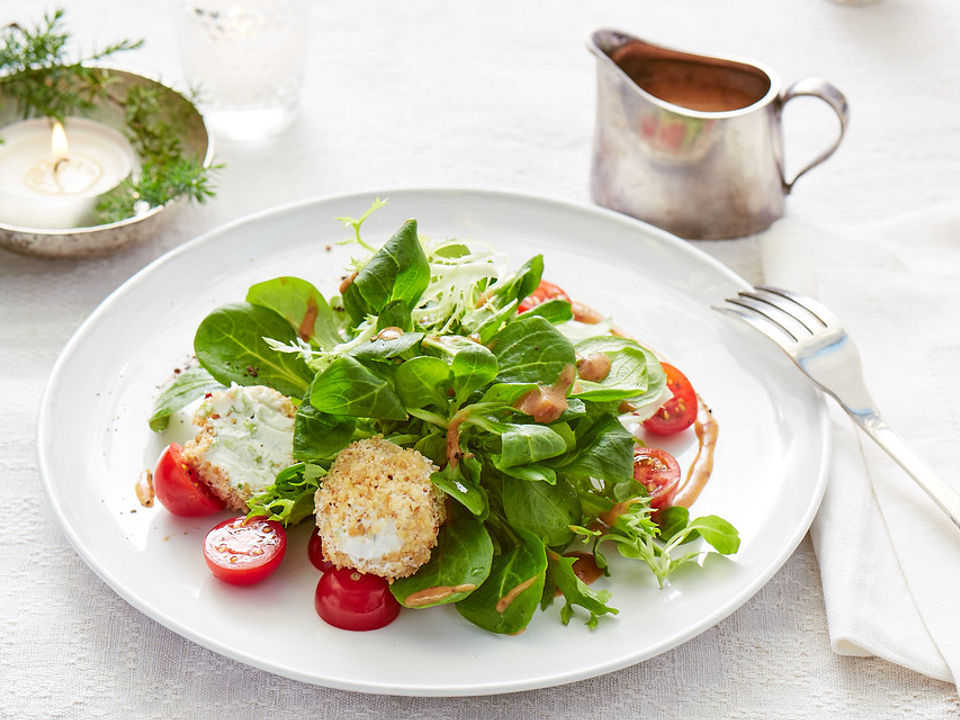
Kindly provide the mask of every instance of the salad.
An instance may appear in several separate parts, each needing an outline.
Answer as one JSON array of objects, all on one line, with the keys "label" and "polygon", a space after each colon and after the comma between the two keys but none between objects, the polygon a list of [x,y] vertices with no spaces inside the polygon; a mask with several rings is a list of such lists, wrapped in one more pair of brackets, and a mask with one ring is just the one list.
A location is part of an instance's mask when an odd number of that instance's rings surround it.
[{"label": "salad", "polygon": [[723,555],[738,551],[736,528],[717,516],[691,517],[688,507],[709,475],[709,461],[688,470],[686,481],[671,454],[646,443],[659,435],[696,431],[702,452],[711,457],[716,425],[683,374],[543,278],[542,255],[506,272],[497,253],[455,240],[432,242],[420,237],[416,220],[408,220],[378,249],[360,234],[365,219],[382,204],[379,200],[359,218],[342,218],[362,256],[347,271],[336,295],[325,296],[304,278],[279,277],[251,286],[244,301],[218,307],[198,325],[194,342],[197,365],[177,374],[158,397],[149,426],[161,432],[174,414],[192,407],[198,435],[187,444],[169,444],[152,473],[156,496],[168,511],[182,515],[206,515],[232,508],[239,516],[217,524],[204,541],[204,555],[214,575],[228,583],[247,584],[264,581],[282,561],[286,546],[285,528],[303,522],[316,523],[308,553],[321,574],[313,602],[322,619],[339,627],[363,631],[389,624],[403,608],[421,609],[451,603],[465,620],[495,633],[519,634],[538,611],[560,598],[564,625],[577,613],[593,628],[604,615],[616,614],[608,591],[592,588],[589,582],[609,572],[606,554],[614,550],[647,566],[661,587],[675,569],[702,556],[701,540]]}]

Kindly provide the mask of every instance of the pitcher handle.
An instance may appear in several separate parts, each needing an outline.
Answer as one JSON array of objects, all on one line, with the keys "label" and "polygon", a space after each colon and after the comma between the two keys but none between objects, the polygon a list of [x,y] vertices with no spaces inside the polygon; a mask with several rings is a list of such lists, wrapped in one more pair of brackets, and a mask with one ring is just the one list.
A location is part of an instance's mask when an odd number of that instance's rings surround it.
[{"label": "pitcher handle", "polygon": [[807,172],[823,162],[833,154],[839,146],[844,136],[849,119],[848,104],[846,99],[842,92],[830,83],[820,78],[808,78],[797,81],[785,90],[780,99],[781,110],[790,99],[803,96],[815,97],[824,101],[831,107],[836,114],[840,122],[839,134],[833,145],[798,172],[789,182],[783,177],[784,191],[788,194],[798,179]]}]

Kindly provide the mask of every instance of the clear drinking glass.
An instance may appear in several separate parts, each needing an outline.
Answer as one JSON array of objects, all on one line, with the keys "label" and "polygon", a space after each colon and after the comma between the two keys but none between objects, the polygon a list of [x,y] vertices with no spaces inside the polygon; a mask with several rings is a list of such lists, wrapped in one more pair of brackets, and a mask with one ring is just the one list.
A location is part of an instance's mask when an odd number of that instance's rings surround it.
[{"label": "clear drinking glass", "polygon": [[277,134],[290,125],[298,113],[305,65],[309,18],[309,0],[171,0],[182,64],[187,80],[199,93],[198,103],[207,123],[217,133],[236,140],[261,140]]}]

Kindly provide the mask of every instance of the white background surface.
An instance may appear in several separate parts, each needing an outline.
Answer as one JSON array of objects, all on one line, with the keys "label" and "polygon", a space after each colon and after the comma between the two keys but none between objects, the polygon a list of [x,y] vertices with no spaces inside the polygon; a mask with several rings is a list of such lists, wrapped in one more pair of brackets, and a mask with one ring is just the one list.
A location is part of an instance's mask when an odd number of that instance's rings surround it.
[{"label": "white background surface", "polygon": [[[397,718],[553,717],[830,718],[956,717],[960,710],[955,688],[878,660],[834,657],[829,648],[816,562],[806,540],[780,573],[745,607],[694,641],[651,661],[610,675],[560,688],[476,699],[416,699],[367,696],[306,686],[236,664],[180,638],[136,612],[98,580],[69,547],[46,506],[36,469],[34,434],[37,407],[49,369],[72,332],[106,295],[146,263],[190,237],[246,213],[317,195],[398,186],[489,186],[589,203],[587,186],[593,117],[594,67],[582,41],[595,27],[610,26],[680,49],[753,57],[776,69],[786,84],[810,74],[826,77],[847,93],[852,117],[848,137],[835,157],[800,181],[787,206],[792,217],[842,228],[931,206],[956,197],[960,184],[959,6],[950,0],[889,0],[859,9],[816,0],[748,1],[721,4],[704,0],[597,2],[547,2],[314,3],[304,114],[281,140],[260,146],[218,143],[218,156],[226,165],[215,201],[180,211],[161,234],[138,247],[95,261],[48,261],[0,252],[0,393],[6,407],[0,418],[0,500],[8,516],[0,531],[0,664],[6,695],[0,715],[15,718],[82,717],[256,717]],[[67,2],[70,24],[86,49],[124,37],[147,36],[146,48],[123,59],[126,66],[178,84],[180,75],[166,2],[115,3],[104,0]],[[812,101],[797,101],[787,112],[787,157],[795,168],[828,141],[835,121]],[[750,280],[759,280],[759,243],[755,238],[700,245]],[[6,0],[0,22],[36,19],[41,4],[27,0]]]}]

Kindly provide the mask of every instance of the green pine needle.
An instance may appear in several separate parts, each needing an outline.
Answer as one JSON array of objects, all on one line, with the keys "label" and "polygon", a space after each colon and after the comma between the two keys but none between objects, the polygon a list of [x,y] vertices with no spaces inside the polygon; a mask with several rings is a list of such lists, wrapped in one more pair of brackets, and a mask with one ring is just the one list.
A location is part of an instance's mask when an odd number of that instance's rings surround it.
[{"label": "green pine needle", "polygon": [[123,40],[77,59],[71,59],[66,52],[71,35],[62,27],[65,12],[62,8],[45,15],[39,24],[31,29],[13,22],[0,30],[0,90],[5,98],[13,101],[22,117],[50,117],[63,121],[69,114],[82,114],[100,103],[109,103],[123,108],[127,136],[140,160],[139,171],[102,197],[96,206],[96,224],[111,223],[134,216],[138,210],[163,205],[181,196],[201,203],[215,194],[211,175],[223,166],[204,167],[202,158],[186,156],[177,130],[183,119],[166,106],[156,88],[134,87],[124,93],[118,91],[110,70],[90,65],[119,53],[142,47],[143,40]]}]

